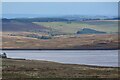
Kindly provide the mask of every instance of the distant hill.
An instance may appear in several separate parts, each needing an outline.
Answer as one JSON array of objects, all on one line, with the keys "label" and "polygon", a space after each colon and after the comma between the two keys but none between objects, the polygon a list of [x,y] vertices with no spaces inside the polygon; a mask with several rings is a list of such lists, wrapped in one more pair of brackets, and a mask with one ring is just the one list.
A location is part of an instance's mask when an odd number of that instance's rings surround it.
[{"label": "distant hill", "polygon": [[119,19],[115,16],[102,16],[98,15],[94,16],[82,15],[65,15],[67,16],[63,16],[61,17],[69,20],[78,21],[82,21],[95,20],[109,20],[107,19],[111,20],[114,20]]},{"label": "distant hill", "polygon": [[[64,32],[71,30],[76,28],[73,26],[82,27],[84,27],[85,25],[86,23],[86,25],[91,26],[100,26],[103,30],[102,26],[107,31],[103,32],[94,30],[87,30],[89,29],[85,30],[87,29],[84,30],[83,28],[83,31],[79,31],[76,33],[80,34],[79,33],[83,34],[87,33],[89,34],[93,33],[91,34],[98,33],[96,34],[100,33],[111,32],[115,32],[119,30],[116,30],[116,27],[119,25],[117,25],[118,23],[114,21],[115,22],[107,21],[101,21],[91,20],[91,17],[90,19],[88,18],[85,19],[84,17],[81,19],[82,21],[79,20],[78,22],[77,17],[76,15],[76,18],[73,20],[71,20],[63,18],[17,18],[11,19],[3,18],[2,21],[2,30],[5,31],[31,31],[48,32],[46,33],[51,32],[49,33],[53,32],[51,33],[56,32],[54,33],[58,32],[56,33],[60,32],[60,33],[64,31],[64,30],[66,31]],[[38,24],[34,23],[36,22],[46,22],[46,24],[44,25],[40,24],[42,23]],[[51,25],[52,27],[50,28],[51,27],[46,27],[46,25],[49,26]],[[59,26],[59,30],[57,30],[56,27],[56,25],[58,29],[58,25]],[[71,22],[73,22],[76,24],[71,24]],[[75,33],[78,29],[73,32]],[[73,28],[71,29],[70,27],[72,26]],[[56,24],[57,23],[62,23],[60,24]],[[81,24],[85,24],[82,26],[81,25]],[[60,30],[62,28],[64,28],[64,29]],[[52,22],[52,25],[51,24],[50,22]],[[65,30],[65,28],[68,29],[66,30]],[[54,21],[55,24],[53,24]],[[50,25],[47,24],[50,23]],[[87,21],[88,19],[88,23]],[[66,27],[64,26],[68,26]],[[108,28],[109,26],[109,30]],[[84,20],[84,23],[83,21]]]},{"label": "distant hill", "polygon": [[70,21],[68,19],[60,18],[51,18],[47,17],[49,18],[45,17],[47,18],[18,18],[8,19],[4,18],[1,20],[5,21],[9,21],[12,20],[22,22],[53,22],[62,21],[60,22],[65,21]]},{"label": "distant hill", "polygon": [[44,31],[41,29],[46,29],[44,26],[35,24],[32,22],[53,22],[62,21],[60,22],[69,21],[67,19],[59,18],[17,18],[11,19],[3,18],[2,21],[2,30],[5,31],[32,31],[30,30],[35,31]]},{"label": "distant hill", "polygon": [[106,32],[94,30],[94,29],[87,28],[83,28],[83,29],[77,32],[77,34],[105,34]]},{"label": "distant hill", "polygon": [[28,22],[23,22],[11,19],[3,19],[2,22],[2,31],[25,31],[38,30],[44,29],[46,28],[40,25],[38,25]]}]

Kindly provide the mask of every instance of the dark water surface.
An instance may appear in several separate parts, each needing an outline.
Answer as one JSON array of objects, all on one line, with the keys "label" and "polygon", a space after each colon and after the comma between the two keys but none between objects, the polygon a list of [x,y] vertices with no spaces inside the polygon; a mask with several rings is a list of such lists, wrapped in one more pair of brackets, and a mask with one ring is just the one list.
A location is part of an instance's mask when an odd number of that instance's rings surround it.
[{"label": "dark water surface", "polygon": [[7,51],[3,50],[2,52],[6,52],[8,57],[13,58],[23,58],[27,59],[40,60],[44,60],[58,62],[62,63],[75,64],[80,64],[91,65],[104,66],[108,66],[117,67],[118,65],[118,50],[81,50],[73,51],[75,50],[71,51],[73,50],[67,51],[51,50],[46,51],[42,50],[44,51],[34,50],[5,50]]}]

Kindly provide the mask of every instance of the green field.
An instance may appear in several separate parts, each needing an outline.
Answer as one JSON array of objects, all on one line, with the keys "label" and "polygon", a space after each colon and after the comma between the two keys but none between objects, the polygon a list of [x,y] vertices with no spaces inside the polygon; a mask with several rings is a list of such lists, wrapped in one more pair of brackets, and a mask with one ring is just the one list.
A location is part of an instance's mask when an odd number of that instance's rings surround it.
[{"label": "green field", "polygon": [[105,31],[103,32],[111,33],[118,32],[118,28],[117,23],[118,25],[117,21],[87,21],[83,22],[33,22],[34,24],[41,25],[52,30],[52,31],[56,31],[64,33],[72,34],[77,32],[79,30],[84,28],[88,28],[100,31]]}]

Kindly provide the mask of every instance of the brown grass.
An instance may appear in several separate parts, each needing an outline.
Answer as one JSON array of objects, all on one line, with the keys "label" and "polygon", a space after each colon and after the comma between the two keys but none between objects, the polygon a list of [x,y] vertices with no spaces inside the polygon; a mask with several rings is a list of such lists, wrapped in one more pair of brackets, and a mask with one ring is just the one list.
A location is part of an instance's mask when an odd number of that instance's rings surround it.
[{"label": "brown grass", "polygon": [[117,78],[118,76],[118,68],[106,67],[89,66],[83,65],[68,64],[64,64],[52,62],[45,61],[29,60],[23,60],[3,59],[3,78],[7,79],[10,78]]},{"label": "brown grass", "polygon": [[95,49],[96,46],[99,49],[103,48],[104,49],[116,49],[118,46],[118,38],[117,34],[104,34],[94,35],[96,34],[92,35],[94,34],[88,35],[81,35],[78,37],[61,37],[49,39],[40,39],[29,37],[21,36],[17,35],[19,36],[11,36],[3,33],[2,40],[3,45],[2,46],[3,49],[80,49],[84,48],[89,49]]}]

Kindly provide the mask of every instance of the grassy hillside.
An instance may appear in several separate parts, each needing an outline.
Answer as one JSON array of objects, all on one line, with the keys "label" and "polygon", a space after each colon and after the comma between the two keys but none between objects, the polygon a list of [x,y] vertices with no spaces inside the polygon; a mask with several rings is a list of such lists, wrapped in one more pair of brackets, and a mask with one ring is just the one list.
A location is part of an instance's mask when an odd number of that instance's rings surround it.
[{"label": "grassy hillside", "polygon": [[75,33],[79,30],[84,28],[88,28],[100,31],[103,31],[109,33],[114,32],[118,32],[118,28],[117,24],[118,26],[117,21],[84,21],[82,22],[33,22],[34,24],[41,25],[47,28],[50,28],[52,30],[56,30],[60,32],[73,34],[74,33]]},{"label": "grassy hillside", "polygon": [[42,32],[46,29],[48,33],[57,34],[57,33],[60,34],[58,33],[67,34],[73,34],[77,32],[77,31],[81,29],[86,28],[95,29],[93,30],[108,32],[106,33],[118,32],[118,22],[114,20],[96,20],[80,21],[70,21],[66,19],[58,18],[29,18],[31,19],[27,18],[23,19],[22,18],[20,19],[3,19],[2,21],[3,31],[33,31]]}]

